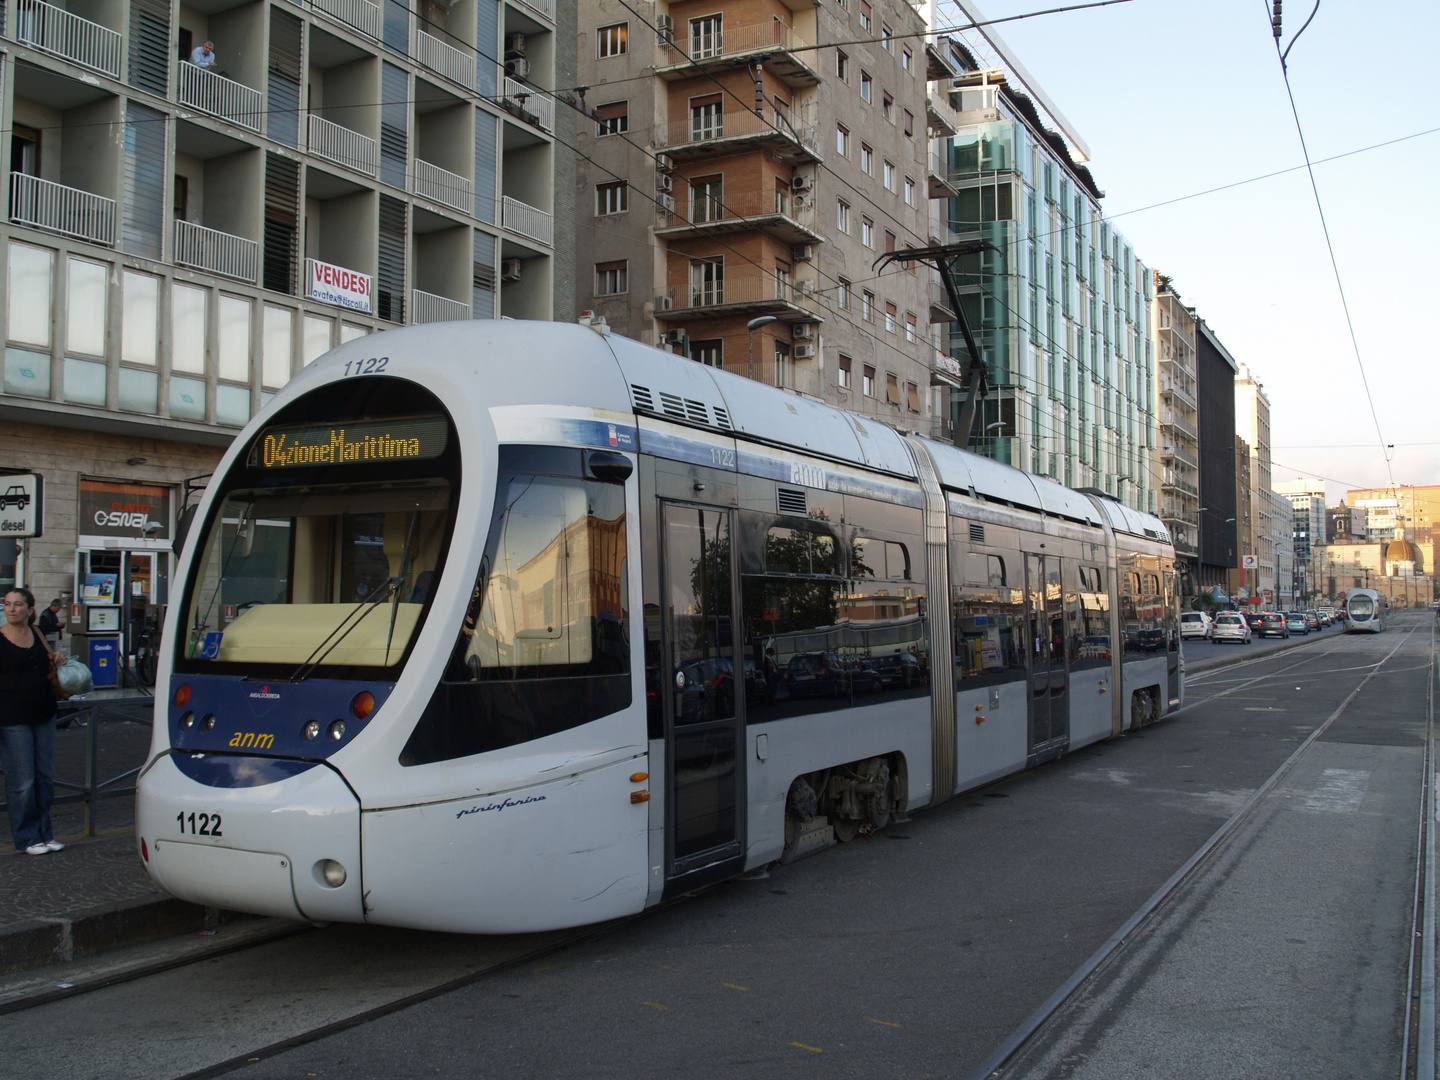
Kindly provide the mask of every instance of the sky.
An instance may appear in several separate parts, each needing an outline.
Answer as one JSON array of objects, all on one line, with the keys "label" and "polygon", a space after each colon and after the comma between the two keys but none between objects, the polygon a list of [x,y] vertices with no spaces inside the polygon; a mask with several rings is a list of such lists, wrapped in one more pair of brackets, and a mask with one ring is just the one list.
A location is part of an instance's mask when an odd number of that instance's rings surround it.
[{"label": "sky", "polygon": [[[1432,0],[1324,0],[1290,53],[1287,70],[1312,162],[1409,136],[1419,136],[1315,166],[1314,175],[1339,270],[1338,286],[1274,42],[1267,0],[1129,0],[1117,5],[1006,22],[994,28],[1090,149],[1089,169],[1106,196],[1101,205],[1145,263],[1171,277],[1183,301],[1197,310],[1235,359],[1248,365],[1271,399],[1273,482],[1323,478],[1332,506],[1352,487],[1440,484],[1440,335],[1430,325],[1440,308],[1440,141],[1440,126],[1440,4]],[[979,0],[984,17],[994,19],[1063,6],[1070,0]],[[1314,0],[1286,0],[1281,47],[1288,47],[1314,7]],[[1159,207],[1159,203],[1297,166],[1297,171]],[[955,5],[941,3],[935,26],[954,25]],[[1342,286],[1354,329],[1353,343],[1341,299]]]}]

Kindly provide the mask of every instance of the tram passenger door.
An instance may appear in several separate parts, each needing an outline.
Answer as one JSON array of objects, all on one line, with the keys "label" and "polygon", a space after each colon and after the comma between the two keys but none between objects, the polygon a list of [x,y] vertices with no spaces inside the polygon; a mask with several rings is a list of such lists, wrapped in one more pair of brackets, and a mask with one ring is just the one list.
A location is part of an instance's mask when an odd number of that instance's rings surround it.
[{"label": "tram passenger door", "polygon": [[662,627],[668,700],[665,721],[668,760],[666,812],[667,879],[676,878],[741,856],[744,825],[743,726],[735,675],[735,629],[730,511],[707,507],[662,503]]},{"label": "tram passenger door", "polygon": [[1069,740],[1069,692],[1066,659],[1067,627],[1060,558],[1053,556],[1026,554],[1027,610],[1030,626],[1029,758],[1031,762],[1060,753]]}]

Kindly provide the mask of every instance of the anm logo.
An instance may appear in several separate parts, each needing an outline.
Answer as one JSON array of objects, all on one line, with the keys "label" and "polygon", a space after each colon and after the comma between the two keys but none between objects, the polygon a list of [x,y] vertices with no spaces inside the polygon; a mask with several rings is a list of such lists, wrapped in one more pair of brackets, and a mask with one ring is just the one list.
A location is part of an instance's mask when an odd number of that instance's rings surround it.
[{"label": "anm logo", "polygon": [[236,732],[228,745],[232,747],[268,749],[272,747],[275,738],[274,734],[258,733],[246,733]]}]

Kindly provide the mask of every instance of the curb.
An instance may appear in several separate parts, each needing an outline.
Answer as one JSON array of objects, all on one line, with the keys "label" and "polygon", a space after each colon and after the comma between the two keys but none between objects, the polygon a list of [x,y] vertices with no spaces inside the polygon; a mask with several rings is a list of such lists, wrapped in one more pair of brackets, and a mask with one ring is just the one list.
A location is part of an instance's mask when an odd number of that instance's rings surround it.
[{"label": "curb", "polygon": [[245,916],[220,909],[198,905],[158,894],[91,908],[70,917],[43,918],[17,923],[0,932],[0,973],[11,973],[72,960],[123,947],[207,929]]}]

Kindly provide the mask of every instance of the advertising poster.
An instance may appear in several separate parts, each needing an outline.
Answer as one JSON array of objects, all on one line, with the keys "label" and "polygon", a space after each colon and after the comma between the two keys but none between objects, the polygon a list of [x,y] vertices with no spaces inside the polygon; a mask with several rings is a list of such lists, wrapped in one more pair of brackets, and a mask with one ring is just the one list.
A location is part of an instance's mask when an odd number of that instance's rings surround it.
[{"label": "advertising poster", "polygon": [[116,595],[118,575],[114,574],[87,574],[84,581],[82,597],[83,603],[99,603],[110,604],[116,602]]}]

